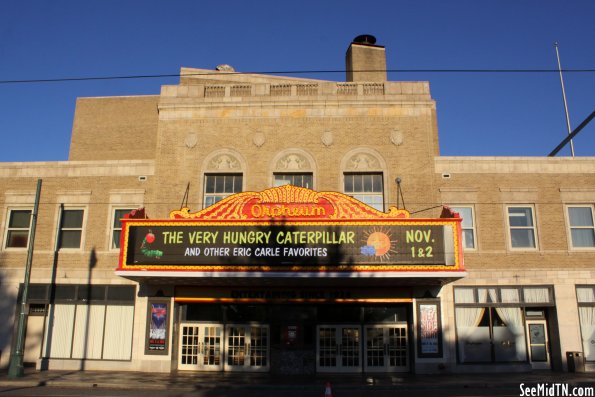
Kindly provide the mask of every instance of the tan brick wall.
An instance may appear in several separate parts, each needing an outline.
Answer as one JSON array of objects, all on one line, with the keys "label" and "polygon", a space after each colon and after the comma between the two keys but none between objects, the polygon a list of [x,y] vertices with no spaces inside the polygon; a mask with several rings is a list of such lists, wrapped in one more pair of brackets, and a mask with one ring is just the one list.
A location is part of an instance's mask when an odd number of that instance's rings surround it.
[{"label": "tan brick wall", "polygon": [[69,160],[103,160],[126,159],[154,159],[158,116],[157,109],[158,96],[132,97],[81,98],[77,100],[73,126]]}]

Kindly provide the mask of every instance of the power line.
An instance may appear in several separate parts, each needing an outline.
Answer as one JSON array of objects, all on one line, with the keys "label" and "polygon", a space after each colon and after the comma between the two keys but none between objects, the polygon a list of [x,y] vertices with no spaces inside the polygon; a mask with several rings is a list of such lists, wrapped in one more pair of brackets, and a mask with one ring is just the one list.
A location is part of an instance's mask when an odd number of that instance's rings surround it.
[{"label": "power line", "polygon": [[[218,71],[182,74],[178,73],[172,74],[123,75],[121,76],[103,76],[73,77],[38,79],[0,80],[0,84],[20,84],[43,83],[66,82],[89,81],[136,79],[165,78],[203,76],[215,75],[219,76],[234,75],[251,75],[255,74],[268,75],[285,75],[308,74],[322,74],[345,73],[345,70],[303,70],[301,71],[265,71],[243,72],[220,72]],[[387,70],[359,70],[355,72],[362,73],[384,72],[391,73],[521,73],[525,74],[530,73],[560,73],[559,69],[389,69]],[[570,73],[594,73],[595,69],[565,69],[561,72]]]}]

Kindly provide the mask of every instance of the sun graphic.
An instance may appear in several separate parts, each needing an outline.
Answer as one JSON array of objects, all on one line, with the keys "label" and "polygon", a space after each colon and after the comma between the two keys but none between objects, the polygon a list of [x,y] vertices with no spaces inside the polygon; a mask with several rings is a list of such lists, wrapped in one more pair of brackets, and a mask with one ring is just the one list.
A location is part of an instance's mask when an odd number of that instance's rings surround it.
[{"label": "sun graphic", "polygon": [[375,255],[380,256],[384,255],[390,250],[391,244],[390,238],[384,233],[380,232],[373,232],[368,236],[367,243],[369,246],[373,246],[375,249]]},{"label": "sun graphic", "polygon": [[390,260],[390,253],[397,253],[397,251],[392,249],[392,243],[397,241],[395,240],[391,240],[391,234],[389,230],[372,230],[365,233],[366,240],[365,241],[365,245],[360,248],[361,254],[368,256],[381,261]]}]

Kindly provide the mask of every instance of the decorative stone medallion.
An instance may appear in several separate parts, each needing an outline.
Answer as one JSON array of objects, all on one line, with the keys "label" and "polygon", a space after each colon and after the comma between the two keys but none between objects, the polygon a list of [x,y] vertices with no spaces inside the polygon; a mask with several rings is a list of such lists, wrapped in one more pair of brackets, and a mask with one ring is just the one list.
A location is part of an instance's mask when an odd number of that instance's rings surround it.
[{"label": "decorative stone medallion", "polygon": [[390,140],[394,145],[399,146],[403,144],[403,140],[404,140],[403,134],[400,130],[395,128],[391,131],[390,136]]},{"label": "decorative stone medallion", "polygon": [[321,138],[322,143],[327,147],[330,147],[334,142],[334,136],[331,130],[325,130],[322,135]]},{"label": "decorative stone medallion", "polygon": [[194,148],[197,144],[198,142],[198,138],[197,134],[193,133],[189,133],[186,137],[184,142],[185,142],[186,147],[190,149]]},{"label": "decorative stone medallion", "polygon": [[253,136],[253,144],[257,147],[259,148],[263,146],[266,140],[266,137],[264,133],[262,132],[256,132]]}]

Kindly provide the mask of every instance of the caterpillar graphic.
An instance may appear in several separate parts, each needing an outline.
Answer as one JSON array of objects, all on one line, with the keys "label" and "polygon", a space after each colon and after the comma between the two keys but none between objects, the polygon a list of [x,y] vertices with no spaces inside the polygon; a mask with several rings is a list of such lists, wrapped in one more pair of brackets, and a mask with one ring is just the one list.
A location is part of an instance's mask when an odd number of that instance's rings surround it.
[{"label": "caterpillar graphic", "polygon": [[155,236],[150,229],[149,232],[144,238],[140,248],[141,253],[146,256],[149,257],[158,259],[163,256],[163,251],[150,249],[151,248],[147,246],[155,241]]}]

